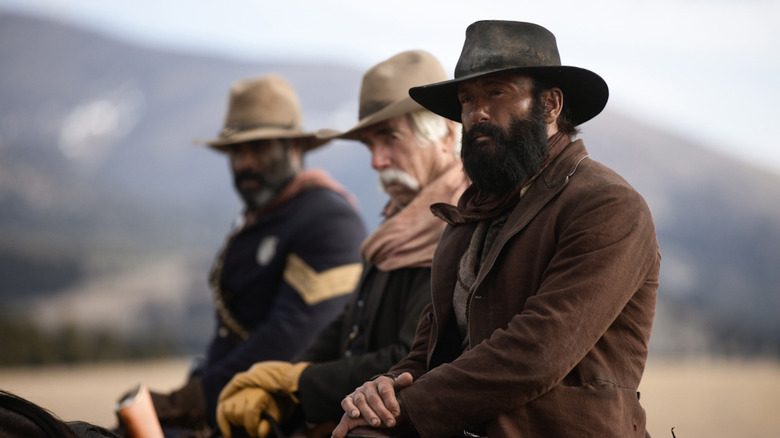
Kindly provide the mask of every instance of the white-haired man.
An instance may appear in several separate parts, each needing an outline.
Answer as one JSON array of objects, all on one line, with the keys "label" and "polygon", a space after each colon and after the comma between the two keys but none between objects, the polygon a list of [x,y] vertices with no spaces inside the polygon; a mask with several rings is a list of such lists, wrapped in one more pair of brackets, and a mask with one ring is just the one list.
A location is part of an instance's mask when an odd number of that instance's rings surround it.
[{"label": "white-haired man", "polygon": [[[396,55],[372,68],[364,75],[360,97],[359,123],[347,132],[321,131],[323,137],[359,140],[371,151],[371,165],[378,173],[381,184],[390,198],[383,213],[386,218],[376,231],[363,242],[361,252],[366,264],[352,301],[343,315],[335,320],[295,362],[263,362],[236,376],[221,393],[217,416],[224,436],[231,436],[231,425],[239,426],[252,436],[266,436],[277,421],[281,421],[285,433],[300,431],[301,421],[320,426],[305,431],[308,437],[328,436],[342,413],[339,404],[344,395],[371,376],[385,372],[410,351],[420,312],[430,301],[431,259],[445,223],[431,215],[430,206],[435,203],[455,201],[468,185],[458,157],[459,125],[423,109],[408,96],[408,88],[428,82],[444,80],[446,76],[439,62],[431,54],[421,51],[408,51]],[[299,421],[289,419],[295,410]]]}]

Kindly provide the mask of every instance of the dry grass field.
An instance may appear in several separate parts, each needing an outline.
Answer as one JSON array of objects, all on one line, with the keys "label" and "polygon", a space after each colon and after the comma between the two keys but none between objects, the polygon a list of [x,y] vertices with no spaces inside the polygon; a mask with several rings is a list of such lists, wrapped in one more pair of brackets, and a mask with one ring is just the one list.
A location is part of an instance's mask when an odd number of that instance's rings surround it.
[{"label": "dry grass field", "polygon": [[[780,363],[700,360],[650,360],[641,388],[642,402],[648,413],[648,428],[653,437],[670,438],[673,426],[677,438],[749,437],[754,438],[776,438],[780,429]],[[145,382],[151,389],[167,390],[180,384],[189,364],[187,359],[134,363],[89,365],[30,369],[0,369],[0,388],[13,392],[46,407],[65,420],[83,420],[106,426],[114,426],[113,405],[119,395],[139,382]]]}]

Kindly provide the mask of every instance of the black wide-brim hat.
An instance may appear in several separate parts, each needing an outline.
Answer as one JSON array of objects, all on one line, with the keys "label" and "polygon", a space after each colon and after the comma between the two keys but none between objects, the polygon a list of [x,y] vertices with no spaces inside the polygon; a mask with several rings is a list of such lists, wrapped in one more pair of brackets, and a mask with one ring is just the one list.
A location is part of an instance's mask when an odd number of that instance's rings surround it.
[{"label": "black wide-brim hat", "polygon": [[555,36],[543,27],[532,23],[488,20],[475,22],[467,28],[465,42],[454,72],[454,79],[411,88],[408,93],[418,103],[432,112],[461,123],[461,105],[458,99],[458,86],[464,81],[491,74],[509,72],[520,73],[543,79],[562,90],[564,99],[564,108],[568,107],[574,125],[578,125],[591,119],[601,112],[606,105],[609,94],[607,83],[597,74],[584,68],[561,65]]}]

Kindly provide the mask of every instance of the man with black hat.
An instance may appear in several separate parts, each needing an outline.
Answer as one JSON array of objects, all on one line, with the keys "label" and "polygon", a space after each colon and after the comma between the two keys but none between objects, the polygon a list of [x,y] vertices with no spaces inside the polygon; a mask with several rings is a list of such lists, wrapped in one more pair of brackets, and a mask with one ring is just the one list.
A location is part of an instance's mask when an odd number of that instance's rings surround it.
[{"label": "man with black hat", "polygon": [[344,437],[351,428],[368,425],[390,428],[399,436],[606,437],[647,436],[645,415],[637,390],[644,370],[655,307],[660,259],[652,216],[642,197],[620,176],[589,157],[582,140],[574,140],[578,125],[597,115],[607,103],[608,89],[601,77],[583,68],[561,66],[554,36],[539,25],[504,21],[479,21],[467,28],[465,44],[454,73],[455,79],[410,89],[410,95],[427,109],[463,124],[462,158],[464,167],[473,183],[455,205],[438,204],[432,210],[448,223],[433,258],[432,303],[423,312],[412,352],[384,375],[363,384],[340,402],[345,413],[333,436]]},{"label": "man with black hat", "polygon": [[361,87],[358,124],[346,132],[322,131],[323,136],[361,141],[370,150],[372,167],[378,172],[382,186],[390,198],[384,212],[385,220],[362,245],[362,255],[367,264],[351,302],[344,313],[319,334],[315,342],[292,362],[260,362],[246,372],[238,374],[225,388],[220,396],[217,418],[223,434],[230,437],[232,424],[254,436],[265,437],[271,430],[270,416],[288,430],[301,423],[289,415],[299,405],[298,417],[307,423],[328,426],[308,429],[307,437],[327,437],[342,414],[339,404],[344,395],[372,376],[385,372],[410,351],[420,312],[430,301],[431,260],[445,223],[431,214],[430,205],[440,202],[456,202],[468,185],[458,156],[459,124],[425,110],[408,96],[408,88],[415,86],[445,80],[447,76],[437,59],[427,52],[414,50],[400,53],[374,66],[364,75]]},{"label": "man with black hat", "polygon": [[303,131],[298,97],[288,82],[278,74],[239,81],[232,85],[226,119],[219,137],[205,143],[228,157],[236,188],[245,205],[212,269],[210,280],[216,311],[216,331],[208,347],[204,362],[183,387],[169,394],[152,394],[155,408],[163,427],[206,428],[207,420],[214,428],[218,393],[234,375],[263,360],[289,360],[311,342],[315,334],[341,312],[362,272],[359,248],[366,232],[352,202],[353,196],[323,170],[303,170],[303,154],[327,142]]}]

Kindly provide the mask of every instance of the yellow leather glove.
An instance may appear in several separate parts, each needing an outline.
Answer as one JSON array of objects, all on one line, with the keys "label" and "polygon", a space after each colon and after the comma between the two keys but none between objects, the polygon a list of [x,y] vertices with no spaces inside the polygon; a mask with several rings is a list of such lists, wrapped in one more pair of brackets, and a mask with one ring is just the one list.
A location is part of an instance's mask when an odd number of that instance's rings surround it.
[{"label": "yellow leather glove", "polygon": [[237,373],[225,387],[220,394],[219,400],[226,398],[238,391],[245,388],[260,388],[275,396],[281,393],[297,404],[298,400],[297,394],[300,376],[304,369],[311,365],[311,362],[301,362],[293,364],[289,362],[279,361],[266,361],[256,363],[245,372]]},{"label": "yellow leather glove", "polygon": [[270,422],[262,417],[263,413],[270,416],[279,423],[288,420],[295,408],[295,404],[288,398],[276,399],[268,392],[259,388],[244,388],[225,398],[220,397],[218,404],[216,417],[218,426],[224,438],[231,438],[231,425],[242,426],[251,437],[264,438],[269,435],[272,429]]}]

